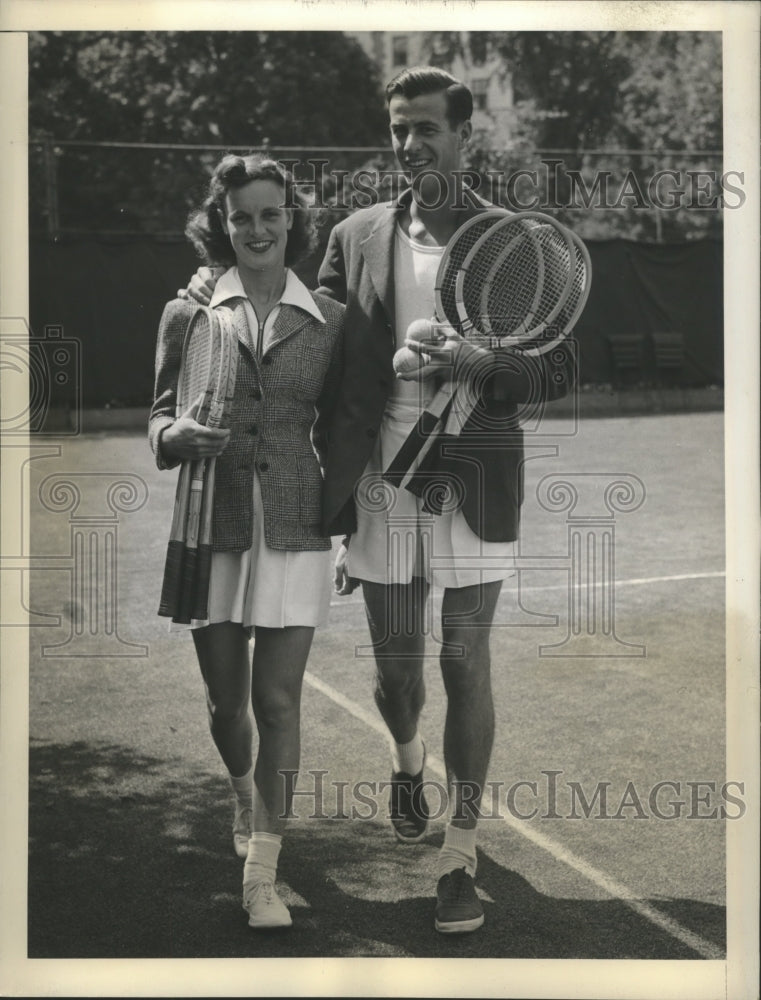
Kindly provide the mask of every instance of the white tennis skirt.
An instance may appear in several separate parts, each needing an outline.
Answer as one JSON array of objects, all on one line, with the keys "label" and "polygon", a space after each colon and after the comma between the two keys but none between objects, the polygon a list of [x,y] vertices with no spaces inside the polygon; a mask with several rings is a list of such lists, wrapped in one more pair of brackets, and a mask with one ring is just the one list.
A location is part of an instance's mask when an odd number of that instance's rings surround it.
[{"label": "white tennis skirt", "polygon": [[515,573],[514,542],[488,542],[481,539],[470,529],[461,510],[453,509],[436,515],[422,512],[423,501],[404,488],[397,490],[381,478],[420,415],[419,405],[390,401],[387,406],[373,453],[355,492],[357,512],[357,530],[350,540],[347,562],[347,574],[361,580],[386,584],[409,583],[413,575],[424,577],[436,588],[458,588],[507,579]]},{"label": "white tennis skirt", "polygon": [[292,626],[320,626],[326,623],[331,597],[333,582],[331,551],[297,551],[275,550],[267,545],[264,535],[264,518],[259,477],[254,473],[254,536],[251,548],[244,552],[212,552],[209,598],[209,619],[204,621],[194,620],[188,625],[170,623],[170,632],[181,631],[227,621],[239,623],[250,630],[254,627],[281,628]]}]

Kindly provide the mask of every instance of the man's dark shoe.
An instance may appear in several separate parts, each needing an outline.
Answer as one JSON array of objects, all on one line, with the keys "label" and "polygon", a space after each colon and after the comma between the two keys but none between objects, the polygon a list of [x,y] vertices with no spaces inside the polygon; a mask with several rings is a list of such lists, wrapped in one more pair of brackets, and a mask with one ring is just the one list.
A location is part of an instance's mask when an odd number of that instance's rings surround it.
[{"label": "man's dark shoe", "polygon": [[477,929],[484,923],[484,914],[482,905],[476,893],[473,879],[463,867],[442,876],[437,885],[437,903],[435,913],[435,929],[442,933],[467,933]]},{"label": "man's dark shoe", "polygon": [[416,843],[424,837],[427,828],[429,813],[423,789],[423,768],[415,777],[402,772],[393,772],[391,780],[390,805],[391,822],[397,839],[404,843]]}]

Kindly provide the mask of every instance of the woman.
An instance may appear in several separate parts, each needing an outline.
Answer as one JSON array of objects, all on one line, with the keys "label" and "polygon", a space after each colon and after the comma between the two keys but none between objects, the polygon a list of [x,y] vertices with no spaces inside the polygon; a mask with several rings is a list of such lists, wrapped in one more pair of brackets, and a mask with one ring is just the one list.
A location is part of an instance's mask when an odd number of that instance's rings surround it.
[{"label": "woman", "polygon": [[[208,621],[192,622],[192,634],[206,692],[211,735],[228,770],[235,800],[233,835],[236,852],[244,859],[243,901],[252,928],[291,926],[290,913],[275,891],[277,864],[285,822],[290,813],[300,754],[300,701],[303,675],[315,628],[325,621],[331,593],[331,542],[320,529],[322,472],[325,444],[323,429],[339,378],[343,306],[308,290],[288,267],[313,249],[314,223],[290,176],[274,160],[229,155],[216,166],[203,207],[192,216],[186,232],[208,264],[231,265],[218,282],[210,305],[231,307],[238,336],[239,362],[229,430],[204,428],[193,419],[193,408],[176,418],[175,407],[182,338],[195,305],[179,298],[167,304],[162,318],[157,345],[155,398],[150,417],[150,441],[160,468],[171,468],[184,460],[217,456]],[[255,765],[252,760],[252,730],[248,708],[250,696],[259,737]],[[253,659],[249,662],[249,639],[254,638]]]}]

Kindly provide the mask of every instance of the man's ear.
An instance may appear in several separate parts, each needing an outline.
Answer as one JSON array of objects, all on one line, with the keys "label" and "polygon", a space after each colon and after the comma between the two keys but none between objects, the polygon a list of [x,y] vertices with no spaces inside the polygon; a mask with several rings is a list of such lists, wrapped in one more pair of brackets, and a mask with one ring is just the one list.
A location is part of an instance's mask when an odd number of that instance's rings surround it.
[{"label": "man's ear", "polygon": [[465,146],[472,136],[473,129],[471,120],[466,120],[460,127],[460,147]]},{"label": "man's ear", "polygon": [[294,211],[291,207],[286,210],[286,227],[289,231],[292,228],[294,220]]}]

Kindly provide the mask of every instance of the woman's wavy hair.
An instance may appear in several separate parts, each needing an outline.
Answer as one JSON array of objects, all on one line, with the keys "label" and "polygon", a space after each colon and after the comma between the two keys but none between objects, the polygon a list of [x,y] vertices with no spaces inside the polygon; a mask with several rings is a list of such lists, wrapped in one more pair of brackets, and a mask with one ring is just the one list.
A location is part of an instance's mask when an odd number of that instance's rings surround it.
[{"label": "woman's wavy hair", "polygon": [[226,214],[225,197],[230,190],[238,189],[255,180],[272,180],[284,191],[284,207],[293,209],[293,223],[288,235],[285,256],[285,266],[290,266],[305,258],[313,251],[317,240],[314,220],[306,198],[298,189],[291,174],[273,159],[260,155],[239,156],[230,154],[225,156],[217,165],[210,180],[206,197],[201,206],[190,214],[185,233],[206,265],[235,265],[236,258],[231,242],[222,225],[222,221]]}]

